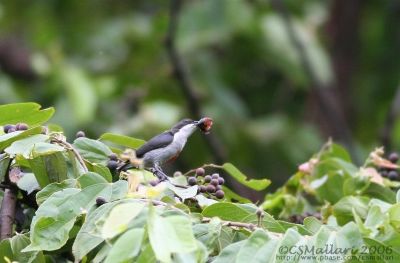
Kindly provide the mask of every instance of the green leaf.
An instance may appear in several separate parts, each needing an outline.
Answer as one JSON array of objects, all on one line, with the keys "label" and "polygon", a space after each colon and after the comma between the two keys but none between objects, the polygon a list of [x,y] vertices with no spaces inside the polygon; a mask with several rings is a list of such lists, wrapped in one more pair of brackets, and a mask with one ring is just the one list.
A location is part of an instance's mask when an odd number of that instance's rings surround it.
[{"label": "green leaf", "polygon": [[[258,218],[256,214],[257,210],[256,206],[252,204],[239,204],[223,202],[219,202],[211,205],[207,207],[203,210],[202,215],[206,217],[215,217],[215,216],[227,221],[243,222],[248,223],[258,224]],[[271,231],[278,232],[284,232],[285,229],[270,215],[266,212],[261,220],[261,224],[266,228]]]},{"label": "green leaf", "polygon": [[0,135],[0,151],[3,150],[9,146],[14,142],[30,136],[32,135],[39,134],[42,132],[42,128],[40,127],[35,127],[37,128],[33,128],[23,131],[16,131],[11,133]]},{"label": "green leaf", "polygon": [[104,165],[108,162],[109,158],[108,156],[113,153],[112,152],[107,145],[101,142],[96,140],[85,138],[87,137],[82,137],[75,140],[73,145],[75,147],[85,160],[86,160],[93,163],[100,163]]},{"label": "green leaf", "polygon": [[162,217],[157,214],[155,208],[150,207],[148,219],[148,231],[150,243],[157,259],[162,262],[171,262],[171,257],[173,253],[189,253],[197,249],[197,244],[192,231],[192,225],[190,219],[184,216],[176,216]]},{"label": "green leaf", "polygon": [[103,166],[104,165],[94,163],[91,167],[93,171],[94,172],[100,175],[106,180],[109,182],[112,182],[112,175],[110,171],[107,167]]},{"label": "green leaf", "polygon": [[306,217],[303,222],[305,228],[309,231],[314,234],[315,233],[319,230],[322,225],[322,223],[316,218],[312,216],[308,217]]},{"label": "green leaf", "polygon": [[340,225],[343,225],[353,219],[353,209],[355,209],[355,212],[362,218],[366,218],[367,215],[369,198],[363,197],[349,196],[347,196],[343,198],[333,206],[333,213],[337,220]]},{"label": "green leaf", "polygon": [[186,199],[192,198],[196,196],[198,191],[198,187],[197,185],[189,187],[190,188],[183,188],[177,187],[171,184],[168,184],[168,188],[171,190],[179,197],[184,201]]},{"label": "green leaf", "polygon": [[73,226],[78,215],[79,215],[87,211],[90,207],[94,205],[98,196],[102,196],[107,200],[112,200],[113,197],[120,197],[114,194],[114,188],[120,188],[121,184],[126,186],[126,183],[121,183],[117,182],[113,184],[106,183],[91,185],[81,190],[73,188],[68,188],[53,194],[42,204],[36,212],[31,224],[31,245],[24,250],[26,251],[43,250],[51,251],[61,248],[67,241],[69,237],[69,233]]},{"label": "green leaf", "polygon": [[25,157],[24,158],[28,159],[31,152],[35,145],[36,144],[40,142],[45,142],[49,140],[49,136],[41,134],[37,134],[14,142],[8,147],[4,150],[7,153],[11,155],[22,155]]},{"label": "green leaf", "polygon": [[255,190],[259,191],[263,190],[270,185],[271,181],[267,179],[259,179],[261,180],[253,179],[247,180],[247,177],[238,169],[232,164],[230,163],[224,163],[222,167],[226,172],[239,182],[244,185]]},{"label": "green leaf", "polygon": [[9,167],[9,165],[11,161],[12,160],[5,155],[7,154],[1,154],[0,157],[0,181],[1,183],[4,179],[6,172],[7,174],[7,170]]},{"label": "green leaf", "polygon": [[6,262],[8,261],[5,261],[6,258],[10,260],[10,262],[13,258],[13,253],[10,242],[10,239],[5,239],[0,242],[0,261],[1,263]]},{"label": "green leaf", "polygon": [[62,152],[54,152],[50,151],[50,154],[45,154],[48,152],[36,152],[36,148],[32,151],[32,155],[37,157],[28,160],[31,168],[41,188],[43,188],[47,185],[54,182],[60,182],[67,179],[67,166],[66,161]]},{"label": "green leaf", "polygon": [[77,183],[78,182],[74,179],[68,179],[58,183],[59,182],[49,184],[36,194],[36,201],[38,205],[40,205],[50,196],[54,193],[60,191],[64,189],[71,188],[75,188]]},{"label": "green leaf", "polygon": [[138,148],[144,144],[146,142],[143,140],[134,138],[127,136],[110,133],[105,133],[100,136],[99,140],[106,141],[119,145],[129,148],[137,149]]},{"label": "green leaf", "polygon": [[39,190],[40,188],[40,187],[33,173],[23,173],[23,176],[18,180],[17,184],[18,188],[25,191],[29,194],[36,190]]},{"label": "green leaf", "polygon": [[35,252],[37,251],[29,252],[22,252],[22,250],[30,244],[30,241],[28,235],[18,234],[14,235],[10,240],[11,247],[13,252],[13,260],[18,262],[35,263],[45,263],[45,259],[42,252]]},{"label": "green leaf", "polygon": [[112,209],[103,226],[102,231],[102,237],[105,239],[110,239],[121,233],[125,231],[128,227],[129,222],[137,216],[141,212],[144,207],[144,203],[136,202],[131,202],[127,203],[123,203],[116,206]]},{"label": "green leaf", "polygon": [[144,229],[136,228],[129,230],[119,237],[111,249],[104,263],[119,263],[128,262],[138,255],[140,251],[141,245],[143,241],[144,235]]},{"label": "green leaf", "polygon": [[40,111],[41,106],[36,103],[16,103],[12,104],[0,105],[0,125],[12,124],[16,124],[20,122],[26,123],[31,126],[39,125],[49,120],[55,112],[54,108],[48,108]]},{"label": "green leaf", "polygon": [[373,182],[371,182],[367,188],[361,193],[364,195],[373,198],[377,198],[384,201],[392,204],[396,202],[396,194],[389,188]]},{"label": "green leaf", "polygon": [[245,240],[244,240],[232,244],[224,248],[222,251],[216,258],[213,262],[214,263],[227,263],[236,262],[237,255],[239,252],[241,248],[245,243]]},{"label": "green leaf", "polygon": [[268,262],[273,262],[276,258],[275,252],[279,244],[279,240],[273,239],[270,238],[265,231],[261,230],[255,230],[251,235],[244,243],[240,248],[237,254],[236,258],[236,262],[246,262],[250,257],[252,262],[257,262],[261,263]]},{"label": "green leaf", "polygon": [[98,174],[93,172],[88,172],[77,178],[78,181],[81,187],[81,188],[85,188],[88,186],[99,183],[108,183],[108,181]]}]

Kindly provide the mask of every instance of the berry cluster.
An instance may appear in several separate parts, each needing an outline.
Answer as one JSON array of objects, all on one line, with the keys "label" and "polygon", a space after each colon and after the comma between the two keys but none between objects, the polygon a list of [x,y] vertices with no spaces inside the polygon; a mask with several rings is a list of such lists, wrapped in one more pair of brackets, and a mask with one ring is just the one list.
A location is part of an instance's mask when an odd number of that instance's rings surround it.
[{"label": "berry cluster", "polygon": [[[392,169],[385,167],[381,167],[380,166],[379,171],[382,177],[385,177],[393,181],[400,181],[400,177],[398,172],[397,169]],[[394,152],[392,152],[388,157],[387,159],[394,164],[398,162],[399,158],[399,157],[398,153]]]},{"label": "berry cluster", "polygon": [[205,175],[205,171],[204,168],[197,168],[195,172],[195,176],[191,177],[188,178],[188,184],[192,186],[197,185],[199,186],[199,192],[202,193],[207,193],[212,196],[214,196],[218,199],[220,199],[224,198],[225,194],[223,190],[222,191],[222,186],[225,182],[224,178],[222,177],[217,173],[215,173],[211,175]]},{"label": "berry cluster", "polygon": [[25,123],[19,123],[15,125],[9,124],[8,124],[3,127],[4,133],[11,133],[17,131],[21,131],[28,130],[29,126]]},{"label": "berry cluster", "polygon": [[107,164],[107,166],[111,171],[115,171],[118,167],[119,163],[118,162],[118,158],[117,154],[113,153],[108,156],[109,160]]},{"label": "berry cluster", "polygon": [[303,213],[305,214],[297,215],[292,215],[288,218],[289,222],[291,222],[297,224],[303,224],[304,219],[307,217],[312,216],[320,220],[322,219],[321,214],[318,212],[314,213],[308,212]]}]

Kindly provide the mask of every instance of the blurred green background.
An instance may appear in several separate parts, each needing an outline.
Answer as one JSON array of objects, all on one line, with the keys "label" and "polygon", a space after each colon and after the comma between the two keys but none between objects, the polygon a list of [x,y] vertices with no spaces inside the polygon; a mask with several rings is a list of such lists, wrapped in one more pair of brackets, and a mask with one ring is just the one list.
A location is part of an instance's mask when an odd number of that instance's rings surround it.
[{"label": "blurred green background", "polygon": [[[362,160],[372,148],[384,144],[390,149],[398,149],[400,142],[400,126],[397,120],[398,102],[395,95],[399,86],[400,70],[400,0],[269,1],[253,0],[186,0],[179,14],[176,47],[186,68],[204,116],[211,116],[214,120],[213,134],[220,143],[226,159],[236,165],[251,177],[267,177],[273,181],[273,188],[280,185],[330,137],[348,147],[356,160]],[[54,106],[57,113],[51,122],[63,126],[71,141],[78,130],[83,130],[92,138],[108,131],[146,139],[168,128],[180,118],[193,116],[187,106],[187,99],[177,78],[166,52],[165,41],[169,20],[169,1],[70,0],[66,1],[46,0],[27,1],[17,0],[4,0],[0,4],[0,104],[34,100],[45,107]],[[199,132],[188,142],[188,146],[170,170],[185,170],[216,160]],[[296,39],[302,44],[296,46]]]}]

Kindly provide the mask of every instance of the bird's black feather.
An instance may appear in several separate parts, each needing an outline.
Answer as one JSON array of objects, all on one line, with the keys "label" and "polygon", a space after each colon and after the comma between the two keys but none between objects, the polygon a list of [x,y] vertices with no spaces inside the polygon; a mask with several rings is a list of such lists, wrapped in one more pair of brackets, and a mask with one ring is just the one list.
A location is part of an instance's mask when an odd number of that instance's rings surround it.
[{"label": "bird's black feather", "polygon": [[136,151],[136,156],[139,158],[143,157],[144,154],[150,151],[167,146],[168,145],[173,141],[174,136],[172,132],[170,131],[166,131],[152,138],[143,145],[138,149]]}]

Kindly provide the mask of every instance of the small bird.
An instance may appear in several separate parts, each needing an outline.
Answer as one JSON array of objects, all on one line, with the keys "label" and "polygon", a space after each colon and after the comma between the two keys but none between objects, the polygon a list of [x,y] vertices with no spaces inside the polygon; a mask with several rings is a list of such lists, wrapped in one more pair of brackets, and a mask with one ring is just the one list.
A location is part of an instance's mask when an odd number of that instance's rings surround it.
[{"label": "small bird", "polygon": [[[195,131],[198,127],[203,133],[209,133],[213,122],[211,118],[206,117],[196,121],[189,119],[184,119],[175,124],[171,129],[160,134],[152,138],[139,148],[136,151],[136,156],[142,160],[144,168],[148,169],[156,175],[160,181],[168,180],[168,178],[161,168],[161,165],[174,160],[177,158],[184,147],[188,139]],[[119,168],[120,171],[124,171],[135,167],[130,163],[126,163]]]}]

